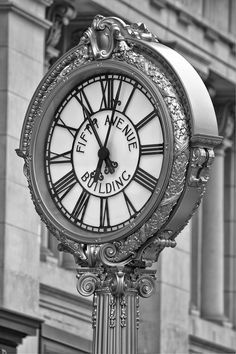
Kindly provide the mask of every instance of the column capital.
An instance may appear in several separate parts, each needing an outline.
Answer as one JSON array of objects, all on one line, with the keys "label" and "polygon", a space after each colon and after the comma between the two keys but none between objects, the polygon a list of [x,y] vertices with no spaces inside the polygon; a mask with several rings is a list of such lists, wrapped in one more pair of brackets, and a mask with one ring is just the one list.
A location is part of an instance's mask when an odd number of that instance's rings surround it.
[{"label": "column capital", "polygon": [[83,296],[90,296],[97,292],[109,292],[115,296],[122,296],[126,294],[134,291],[140,296],[145,298],[149,297],[153,294],[155,287],[155,270],[151,270],[136,268],[132,268],[128,266],[122,267],[112,267],[90,268],[78,268],[77,271],[78,272],[77,277],[78,278],[77,285],[77,289],[79,293]]}]

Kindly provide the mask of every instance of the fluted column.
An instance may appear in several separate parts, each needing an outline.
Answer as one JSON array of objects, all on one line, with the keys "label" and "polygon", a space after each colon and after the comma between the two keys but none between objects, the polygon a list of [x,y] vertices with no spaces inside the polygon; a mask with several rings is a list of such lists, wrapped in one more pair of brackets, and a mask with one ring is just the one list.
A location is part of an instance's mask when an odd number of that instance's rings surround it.
[{"label": "fluted column", "polygon": [[107,268],[82,268],[78,269],[78,280],[77,289],[82,296],[89,296],[93,294],[93,311],[92,315],[93,337],[93,354],[137,354],[138,346],[139,310],[139,296],[145,297],[149,297],[152,293],[154,289],[154,277],[155,271],[151,270],[135,269],[128,267],[120,268],[111,267]]},{"label": "fluted column", "polygon": [[203,203],[203,228],[202,251],[202,288],[201,292],[202,306],[202,315],[206,318],[212,320],[223,320],[224,310],[224,208],[224,152],[223,145],[222,147],[215,150],[215,160],[211,170],[211,177],[208,183],[206,192]]},{"label": "fluted column", "polygon": [[108,290],[100,290],[95,293],[94,298],[93,326],[94,330],[93,335],[93,354],[137,354],[137,344],[139,303],[138,293],[136,289],[131,289],[121,296],[115,296]]}]

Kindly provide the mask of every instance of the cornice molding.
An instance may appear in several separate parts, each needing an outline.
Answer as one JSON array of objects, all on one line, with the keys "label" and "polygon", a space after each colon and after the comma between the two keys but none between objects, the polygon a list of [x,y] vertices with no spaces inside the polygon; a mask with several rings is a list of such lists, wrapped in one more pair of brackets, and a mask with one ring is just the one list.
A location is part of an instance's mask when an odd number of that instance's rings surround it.
[{"label": "cornice molding", "polygon": [[91,324],[91,318],[90,316],[92,307],[92,303],[91,299],[69,293],[60,289],[48,286],[44,284],[40,284],[40,309],[43,316],[44,309],[53,313],[63,314],[65,316],[76,318],[79,322]]},{"label": "cornice molding", "polygon": [[45,19],[37,17],[36,15],[28,11],[17,4],[14,3],[9,1],[5,1],[0,3],[0,12],[4,12],[2,11],[8,12],[12,12],[18,15],[23,17],[29,21],[35,24],[36,24],[46,30],[48,30],[51,26],[51,22]]},{"label": "cornice molding", "polygon": [[168,7],[177,13],[178,17],[181,22],[182,19],[186,20],[187,18],[187,23],[185,24],[191,25],[191,23],[195,23],[204,30],[205,34],[205,37],[211,40],[216,41],[219,39],[223,40],[226,43],[232,48],[235,46],[235,37],[231,33],[220,30],[219,30],[202,17],[199,16],[190,12],[182,7],[180,4],[174,3],[170,0],[161,0],[163,1],[157,0],[150,0],[150,4],[155,7],[159,7],[157,5],[161,4],[160,9],[163,9]]},{"label": "cornice molding", "polygon": [[23,338],[29,335],[33,336],[36,335],[36,330],[42,325],[43,319],[31,316],[8,309],[1,307],[0,310],[0,343],[6,343],[10,346],[15,347],[22,342]]},{"label": "cornice molding", "polygon": [[91,299],[83,297],[79,297],[77,293],[76,295],[73,294],[57,288],[56,287],[45,285],[47,284],[40,283],[40,297],[41,297],[40,301],[45,297],[49,298],[51,297],[56,303],[56,299],[66,302],[71,305],[74,306],[78,307],[80,303],[81,305],[84,308],[91,309],[92,305],[92,303]]}]

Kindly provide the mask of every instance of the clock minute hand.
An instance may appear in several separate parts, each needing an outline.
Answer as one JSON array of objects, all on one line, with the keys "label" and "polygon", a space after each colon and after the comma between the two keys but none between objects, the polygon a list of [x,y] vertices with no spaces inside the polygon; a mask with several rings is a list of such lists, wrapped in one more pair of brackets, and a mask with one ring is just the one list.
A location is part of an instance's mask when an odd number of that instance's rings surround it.
[{"label": "clock minute hand", "polygon": [[117,106],[120,101],[119,102],[119,97],[121,89],[122,84],[122,80],[120,80],[118,88],[116,94],[116,96],[114,100],[114,105],[112,109],[111,119],[110,120],[108,129],[104,144],[104,147],[108,146],[107,145],[108,140],[110,133],[112,125],[113,120]]},{"label": "clock minute hand", "polygon": [[101,149],[103,145],[98,134],[97,130],[95,128],[89,113],[86,109],[84,109],[84,113],[87,120],[88,119],[90,125],[97,141],[100,147]]},{"label": "clock minute hand", "polygon": [[111,174],[112,172],[113,173],[115,169],[114,169],[112,165],[112,161],[110,161],[109,156],[109,150],[105,147],[101,147],[98,152],[99,160],[95,171],[94,178],[94,182],[97,182],[100,178],[102,164],[104,160],[109,163],[110,167],[112,170],[113,171],[109,170]]},{"label": "clock minute hand", "polygon": [[[122,84],[122,80],[120,80],[119,84],[114,101],[114,105],[112,111],[111,118],[109,122],[109,125],[105,140],[103,147],[106,148],[110,134],[113,120],[117,106],[119,102],[119,97],[121,89]],[[107,169],[105,169],[105,173],[109,173],[110,172],[111,174],[114,173],[115,169],[118,165],[116,162],[111,161],[109,157],[106,157],[105,160]]]},{"label": "clock minute hand", "polygon": [[100,157],[95,171],[94,172],[94,182],[98,182],[99,178],[100,179],[103,179],[103,175],[102,178],[100,177],[101,175],[101,170],[103,162],[103,159],[101,158]]},{"label": "clock minute hand", "polygon": [[111,129],[112,124],[110,120],[108,129],[105,140],[103,148],[104,147],[108,152],[108,156],[105,157],[106,166],[105,173],[109,173],[110,172],[111,174],[114,173],[115,169],[112,162],[109,157],[109,152],[107,148],[106,147],[108,140],[108,139]]},{"label": "clock minute hand", "polygon": [[[112,167],[112,162],[109,157],[109,151],[107,156],[104,158],[100,158],[98,164],[98,165],[95,171],[96,181],[98,181],[101,171],[102,163],[104,159],[105,159],[108,169],[111,174],[115,172],[113,165]],[[84,112],[85,116],[88,120],[91,127],[98,143],[100,147],[100,148],[99,152],[103,147],[103,145],[101,141],[97,131],[96,128],[95,128],[89,113],[85,107]],[[94,180],[95,182],[95,177]],[[107,139],[106,140],[107,142]]]}]

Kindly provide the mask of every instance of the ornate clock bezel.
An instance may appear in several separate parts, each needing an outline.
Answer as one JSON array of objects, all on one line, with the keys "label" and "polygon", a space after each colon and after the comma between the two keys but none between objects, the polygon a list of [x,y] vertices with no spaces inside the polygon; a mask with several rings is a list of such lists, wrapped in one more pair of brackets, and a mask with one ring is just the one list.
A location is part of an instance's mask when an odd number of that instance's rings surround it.
[{"label": "ornate clock bezel", "polygon": [[[87,258],[83,244],[95,243],[99,246],[99,258],[104,264],[113,265],[122,262],[128,262],[132,259],[156,260],[160,251],[167,246],[173,247],[175,243],[174,239],[191,217],[199,204],[209,177],[209,168],[214,158],[213,148],[220,143],[221,139],[218,134],[214,111],[208,94],[201,80],[195,71],[179,54],[159,43],[156,37],[151,34],[143,24],[126,25],[121,19],[111,17],[105,18],[98,15],[94,20],[91,27],[86,31],[78,46],[72,49],[56,62],[40,83],[32,99],[25,118],[18,155],[25,159],[25,171],[34,204],[38,213],[49,229],[62,243],[65,249],[77,256],[82,260]],[[97,72],[109,62],[115,63],[136,73],[146,81],[156,95],[164,102],[163,106],[168,118],[168,135],[169,145],[165,153],[168,157],[167,168],[164,172],[166,178],[162,185],[158,201],[153,208],[148,211],[148,217],[144,218],[144,223],[130,228],[128,232],[113,238],[96,238],[89,240],[84,238],[72,237],[66,228],[51,220],[41,197],[37,191],[37,183],[33,176],[34,172],[34,160],[33,149],[37,128],[49,99],[53,97],[58,90],[64,90],[74,73],[81,72],[91,65]],[[207,126],[203,119],[207,119]],[[111,243],[99,245],[106,242]]]},{"label": "ornate clock bezel", "polygon": [[[34,124],[29,147],[29,153],[32,157],[29,164],[29,169],[34,199],[40,202],[42,213],[59,233],[63,232],[72,240],[84,243],[101,243],[115,241],[128,236],[139,229],[150,217],[157,208],[162,197],[169,179],[171,160],[172,156],[171,152],[173,148],[173,138],[172,128],[168,112],[165,106],[162,96],[151,81],[145,77],[145,75],[136,68],[115,59],[109,59],[104,62],[94,61],[89,61],[82,66],[77,67],[68,74],[66,82],[60,82],[45,98],[41,107],[40,116]],[[82,229],[66,220],[64,216],[57,209],[53,201],[49,196],[45,174],[45,162],[43,158],[45,154],[45,139],[53,117],[58,106],[73,89],[86,79],[89,79],[97,74],[105,74],[103,73],[122,74],[132,77],[145,87],[152,97],[158,110],[164,138],[164,152],[163,163],[157,186],[154,191],[147,204],[134,221],[118,230],[101,234]]]}]

